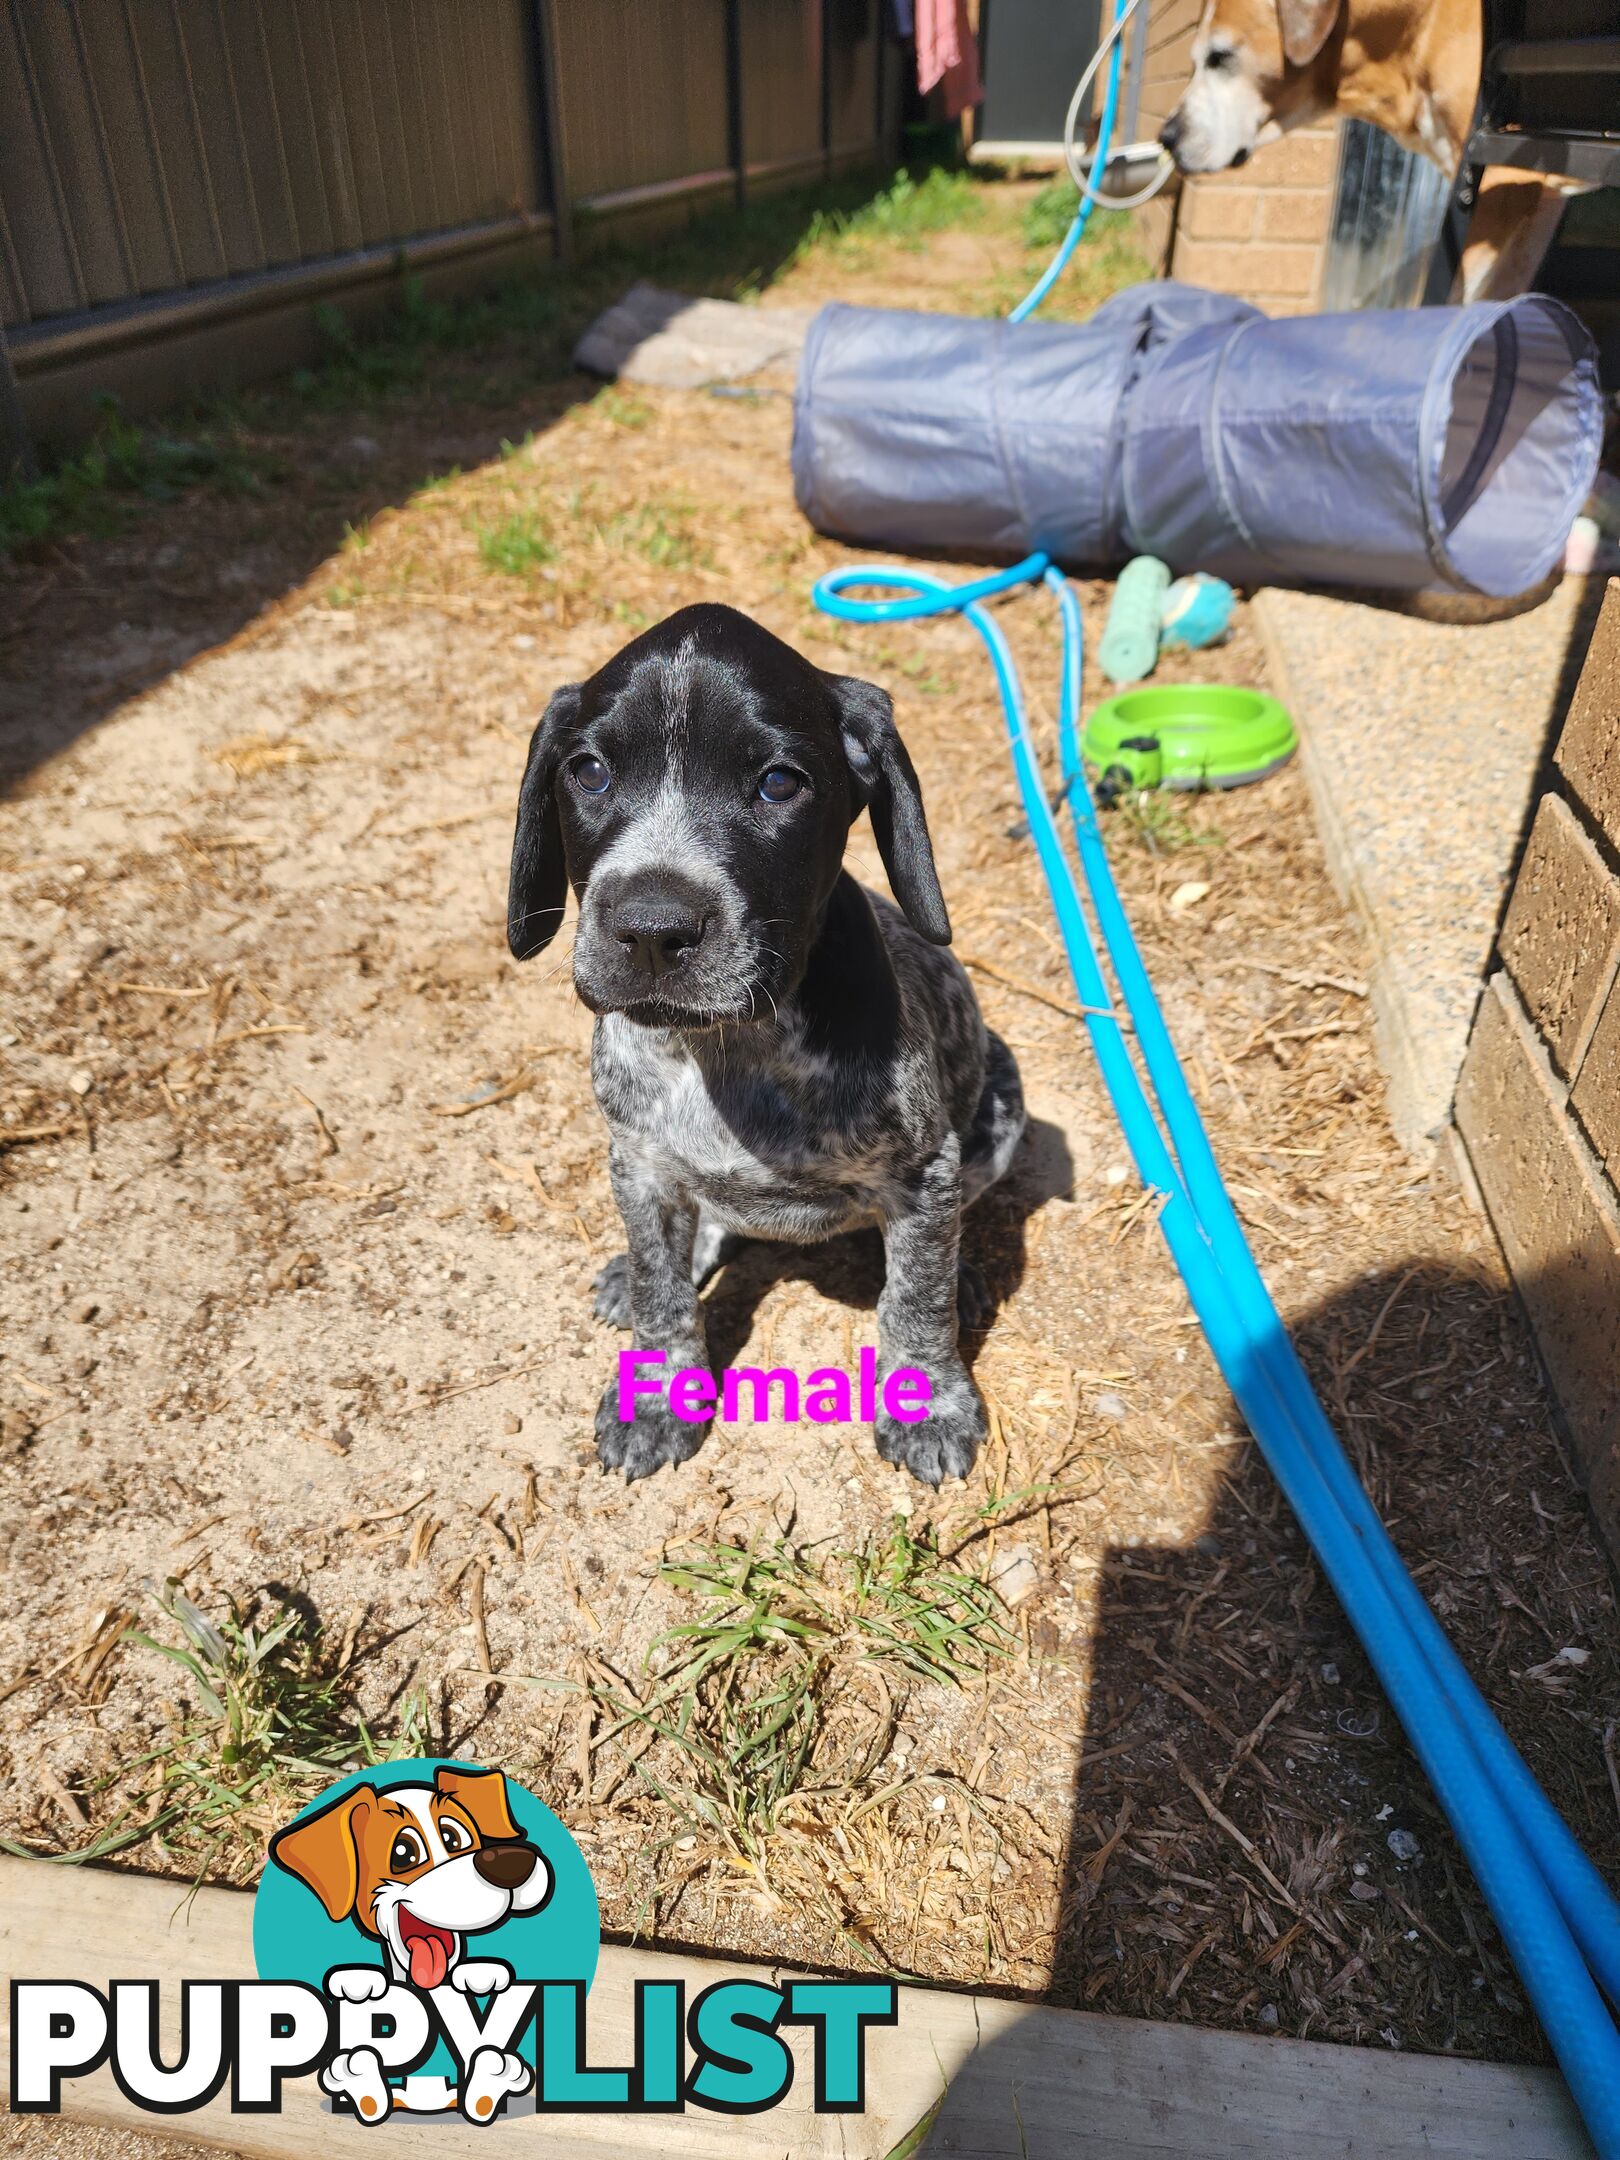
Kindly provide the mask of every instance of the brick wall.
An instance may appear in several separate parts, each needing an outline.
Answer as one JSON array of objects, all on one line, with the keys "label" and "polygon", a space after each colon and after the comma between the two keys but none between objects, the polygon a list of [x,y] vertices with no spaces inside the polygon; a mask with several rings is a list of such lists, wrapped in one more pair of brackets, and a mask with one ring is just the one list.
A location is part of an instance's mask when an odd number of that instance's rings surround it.
[{"label": "brick wall", "polygon": [[1576,1464],[1611,1552],[1620,1560],[1620,579],[1611,583],[1557,752],[1554,784],[1539,802],[1499,941],[1500,967],[1487,984],[1459,1083],[1455,1120],[1499,1242],[1521,1294],[1563,1414]]},{"label": "brick wall", "polygon": [[1244,166],[1215,175],[1193,177],[1184,181],[1169,272],[1178,280],[1241,296],[1273,314],[1298,314],[1314,308],[1320,285],[1324,245],[1330,229],[1338,158],[1338,126],[1330,124],[1293,133],[1257,151]]},{"label": "brick wall", "polygon": [[[1202,7],[1202,0],[1155,0],[1148,30],[1148,48],[1135,138],[1153,140],[1186,89],[1192,70],[1191,49]],[[1137,243],[1156,268],[1167,269],[1175,225],[1176,194],[1174,181],[1136,213]]]}]

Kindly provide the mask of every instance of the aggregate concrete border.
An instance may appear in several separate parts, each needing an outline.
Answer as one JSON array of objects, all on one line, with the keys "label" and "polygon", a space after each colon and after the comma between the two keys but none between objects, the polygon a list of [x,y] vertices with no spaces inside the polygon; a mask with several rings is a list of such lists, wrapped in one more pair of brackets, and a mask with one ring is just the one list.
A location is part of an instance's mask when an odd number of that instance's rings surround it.
[{"label": "aggregate concrete border", "polygon": [[1567,577],[1538,605],[1495,620],[1436,621],[1351,599],[1268,587],[1255,596],[1255,611],[1277,690],[1295,718],[1330,873],[1371,946],[1369,985],[1378,1050],[1388,1078],[1391,1121],[1404,1147],[1426,1167],[1446,1139],[1455,1089],[1506,895],[1545,757],[1584,600],[1583,581]]}]

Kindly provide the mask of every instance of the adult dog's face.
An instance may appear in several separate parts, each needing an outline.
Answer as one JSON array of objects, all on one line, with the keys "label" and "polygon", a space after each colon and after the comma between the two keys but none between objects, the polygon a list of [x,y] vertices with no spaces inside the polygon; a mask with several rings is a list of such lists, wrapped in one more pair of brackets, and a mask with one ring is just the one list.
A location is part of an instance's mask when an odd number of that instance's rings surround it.
[{"label": "adult dog's face", "polygon": [[581,905],[574,955],[574,985],[589,1008],[654,1026],[690,1028],[769,1019],[800,982],[854,817],[868,805],[894,894],[917,930],[937,943],[950,938],[914,772],[893,723],[890,699],[871,684],[823,673],[737,610],[708,604],[682,610],[634,641],[588,681],[557,690],[533,736],[519,801],[509,892],[508,944],[520,960],[543,950],[558,930],[570,882]]},{"label": "adult dog's face", "polygon": [[1242,164],[1257,146],[1332,110],[1343,0],[1208,0],[1193,47],[1194,70],[1191,83],[1162,129],[1160,139],[1182,173],[1211,173]]}]

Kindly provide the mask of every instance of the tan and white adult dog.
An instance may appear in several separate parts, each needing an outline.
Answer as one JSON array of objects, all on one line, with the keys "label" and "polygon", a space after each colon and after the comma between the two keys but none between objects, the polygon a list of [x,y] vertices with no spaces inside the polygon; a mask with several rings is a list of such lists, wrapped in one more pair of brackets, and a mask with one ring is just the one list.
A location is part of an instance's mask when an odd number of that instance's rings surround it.
[{"label": "tan and white adult dog", "polygon": [[[1192,81],[1162,129],[1161,140],[1183,174],[1213,173],[1244,163],[1252,153],[1290,130],[1338,114],[1364,119],[1455,177],[1472,126],[1482,64],[1483,32],[1480,0],[1207,0],[1194,40]],[[1453,299],[1471,300],[1522,291],[1533,277],[1557,227],[1571,184],[1490,166],[1480,180]]]}]

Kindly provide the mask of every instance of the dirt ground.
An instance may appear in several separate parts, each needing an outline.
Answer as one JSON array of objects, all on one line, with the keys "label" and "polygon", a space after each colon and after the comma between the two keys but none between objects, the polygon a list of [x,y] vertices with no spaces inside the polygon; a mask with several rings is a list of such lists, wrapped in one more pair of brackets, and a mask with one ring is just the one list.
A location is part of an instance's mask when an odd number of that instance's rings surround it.
[{"label": "dirt ground", "polygon": [[[0,1002],[0,1384],[6,1448],[0,1641],[6,1834],[36,1853],[80,1847],[142,1789],[139,1758],[173,1731],[176,1671],[124,1629],[175,1639],[150,1591],[173,1577],[206,1612],[295,1603],[369,1730],[504,1765],[557,1807],[592,1861],[609,1930],[847,1969],[864,1956],[904,1972],[1135,2015],[1517,2060],[1545,2054],[1482,1902],[1342,1616],[1213,1370],[1096,1082],[1018,808],[985,667],[961,625],[855,631],[815,615],[808,587],[847,553],[807,532],[792,505],[783,384],[740,395],[613,391],[568,377],[529,384],[497,415],[435,397],[290,423],[271,446],[304,476],[266,506],[194,497],[4,574],[10,796],[0,817],[0,932],[14,960]],[[885,683],[922,777],[959,948],[1024,1071],[1035,1127],[1011,1182],[972,1219],[967,1245],[1001,1299],[974,1357],[995,1434],[972,1481],[933,1496],[879,1462],[861,1428],[716,1432],[692,1464],[629,1490],[594,1467],[590,1419],[619,1339],[590,1317],[589,1278],[620,1243],[565,949],[522,971],[503,946],[505,859],[527,733],[547,695],[674,606],[720,596],[748,609],[814,659]],[[1612,1591],[1495,1254],[1461,1198],[1397,1151],[1386,1125],[1356,940],[1325,878],[1301,775],[1292,770],[1251,793],[1110,818],[1126,898],[1262,1264],[1329,1407],[1420,1580],[1557,1804],[1611,1874],[1620,1858],[1604,1719],[1618,1680]],[[657,1633],[691,1613],[659,1566],[706,1539],[882,1540],[897,1516],[1005,1594],[1012,1647],[963,1688],[916,1683],[870,1717],[882,1743],[858,1829],[810,1823],[786,1895],[648,1789],[588,1689],[634,1682]],[[872,1336],[881,1252],[860,1238],[807,1254],[750,1249],[709,1294],[717,1355],[760,1363],[847,1364]],[[807,263],[766,297],[932,284],[921,265],[978,243],[946,233],[917,254]],[[1045,724],[1055,675],[1054,611],[1031,596],[1003,611]],[[1263,658],[1244,614],[1230,646],[1170,671],[1263,683]],[[273,1820],[248,1812],[210,1871],[246,1881]],[[196,1845],[131,1842],[118,1864],[195,1873]],[[1083,591],[1093,641],[1108,589]]]}]

